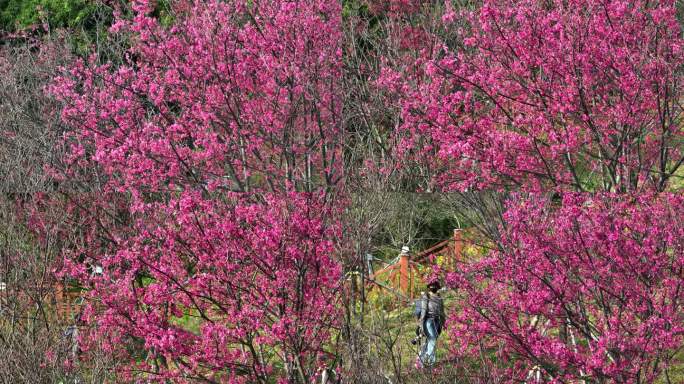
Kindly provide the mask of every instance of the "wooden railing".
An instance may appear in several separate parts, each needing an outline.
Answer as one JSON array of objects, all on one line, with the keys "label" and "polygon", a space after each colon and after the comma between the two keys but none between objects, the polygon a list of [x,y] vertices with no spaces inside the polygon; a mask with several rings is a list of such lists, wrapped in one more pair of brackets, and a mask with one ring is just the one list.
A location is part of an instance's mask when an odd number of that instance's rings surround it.
[{"label": "wooden railing", "polygon": [[408,253],[402,252],[396,261],[377,271],[368,277],[371,286],[375,286],[401,296],[406,299],[410,299],[414,298],[415,287],[420,274],[418,269],[425,264],[431,264],[435,263],[435,256],[439,255],[447,257],[444,264],[449,268],[457,268],[457,263],[463,260],[463,253],[464,245],[463,230],[455,228],[453,237],[436,244],[429,248],[417,254],[412,256]]},{"label": "wooden railing", "polygon": [[71,290],[65,287],[63,283],[59,282],[54,285],[55,304],[55,308],[58,321],[62,323],[70,324],[74,323],[81,310],[83,297],[82,291],[78,290]]},{"label": "wooden railing", "polygon": [[43,314],[47,315],[51,322],[67,325],[73,325],[81,310],[82,304],[82,292],[74,289],[65,289],[65,285],[61,282],[45,282],[44,285],[22,285],[20,288],[0,281],[0,311],[3,315],[8,314],[13,319],[22,318],[33,318],[28,313],[32,313],[31,308],[41,308]]}]

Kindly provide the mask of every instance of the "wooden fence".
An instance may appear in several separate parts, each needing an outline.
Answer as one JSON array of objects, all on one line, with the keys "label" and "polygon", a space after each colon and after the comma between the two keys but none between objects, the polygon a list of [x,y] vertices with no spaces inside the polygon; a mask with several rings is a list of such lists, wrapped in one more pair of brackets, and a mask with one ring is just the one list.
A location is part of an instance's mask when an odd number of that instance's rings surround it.
[{"label": "wooden fence", "polygon": [[465,241],[463,230],[459,229],[455,229],[452,238],[440,242],[421,252],[412,256],[407,252],[402,252],[396,260],[385,267],[371,274],[368,279],[371,286],[390,291],[396,295],[401,296],[405,299],[413,299],[415,296],[415,289],[422,276],[420,272],[421,267],[430,264],[434,264],[438,255],[446,258],[442,264],[447,269],[456,269],[459,262],[463,262],[464,258],[463,254]]}]

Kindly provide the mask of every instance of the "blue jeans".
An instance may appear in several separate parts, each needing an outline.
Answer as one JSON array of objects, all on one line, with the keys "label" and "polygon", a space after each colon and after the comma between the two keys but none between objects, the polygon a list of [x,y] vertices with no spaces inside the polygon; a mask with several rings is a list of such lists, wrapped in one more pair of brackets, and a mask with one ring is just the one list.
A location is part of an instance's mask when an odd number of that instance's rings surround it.
[{"label": "blue jeans", "polygon": [[427,341],[422,347],[420,353],[420,358],[423,365],[430,365],[434,364],[436,359],[435,354],[436,341],[439,335],[436,322],[434,318],[429,318],[425,320],[424,330],[423,328]]}]

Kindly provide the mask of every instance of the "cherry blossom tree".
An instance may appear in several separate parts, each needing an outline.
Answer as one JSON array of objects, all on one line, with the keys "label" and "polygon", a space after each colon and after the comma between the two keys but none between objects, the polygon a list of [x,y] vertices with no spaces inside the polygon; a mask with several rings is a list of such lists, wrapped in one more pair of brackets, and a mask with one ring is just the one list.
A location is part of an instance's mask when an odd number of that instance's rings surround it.
[{"label": "cherry blossom tree", "polygon": [[127,38],[131,45],[121,66],[102,63],[95,55],[66,69],[50,91],[65,104],[61,118],[70,128],[65,140],[69,149],[65,168],[51,170],[65,192],[64,209],[83,230],[83,240],[68,250],[62,275],[83,287],[89,299],[81,320],[90,326],[83,339],[82,350],[98,344],[122,360],[121,379],[226,382],[308,382],[329,353],[330,332],[337,324],[342,270],[333,255],[340,234],[337,222],[344,200],[335,190],[341,179],[339,114],[340,38],[340,5],[334,1],[181,1],[174,4],[170,26],[151,16],[151,2],[134,1],[132,19],[118,18],[110,32]]},{"label": "cherry blossom tree", "polygon": [[673,1],[492,1],[458,11],[449,1],[418,32],[423,43],[406,47],[399,55],[388,57],[379,81],[403,111],[398,153],[409,159],[423,159],[433,164],[433,179],[440,190],[462,193],[498,192],[509,196],[504,216],[485,218],[501,224],[492,239],[497,249],[488,256],[449,277],[449,284],[463,294],[464,311],[452,319],[453,353],[467,353],[485,344],[511,364],[501,376],[509,381],[566,382],[652,382],[663,373],[683,340],[681,326],[684,315],[681,287],[684,256],[679,241],[682,223],[676,212],[681,203],[678,195],[672,195],[683,162],[681,118],[682,39]]},{"label": "cherry blossom tree", "polygon": [[[526,1],[513,3],[485,2],[477,11],[458,14],[467,26],[454,25],[461,33],[459,37],[440,42],[437,29],[422,32],[434,42],[418,52],[409,51],[400,70],[389,68],[382,80],[391,90],[410,93],[403,105],[404,128],[412,134],[404,142],[404,150],[411,149],[415,140],[429,138],[438,145],[440,162],[450,164],[441,181],[444,187],[457,190],[489,186],[523,186],[527,188],[570,188],[581,191],[605,190],[626,191],[648,188],[663,190],[681,165],[681,152],[671,144],[679,141],[679,66],[682,60],[680,31],[671,2],[601,2],[587,1],[548,3]],[[445,29],[455,21],[455,12],[446,10],[441,19]]]},{"label": "cherry blossom tree", "polygon": [[469,302],[453,319],[452,333],[460,343],[452,346],[453,352],[462,356],[478,350],[482,343],[499,352],[499,357],[514,362],[504,375],[512,380],[571,382],[578,379],[617,383],[654,382],[669,365],[682,344],[683,324],[684,253],[682,241],[683,221],[678,217],[682,207],[682,196],[671,194],[646,194],[624,199],[609,193],[596,195],[567,193],[557,207],[538,194],[511,203],[504,217],[509,226],[503,242],[506,248],[492,253],[449,278],[449,284],[465,291]]}]

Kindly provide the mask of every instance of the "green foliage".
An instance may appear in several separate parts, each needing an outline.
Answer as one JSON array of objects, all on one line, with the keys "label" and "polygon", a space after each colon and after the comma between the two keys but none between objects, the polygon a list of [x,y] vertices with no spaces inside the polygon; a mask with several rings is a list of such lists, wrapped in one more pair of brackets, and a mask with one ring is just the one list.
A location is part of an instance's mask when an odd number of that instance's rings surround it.
[{"label": "green foliage", "polygon": [[171,9],[171,5],[170,0],[158,0],[152,13],[151,16],[160,20],[161,25],[168,27],[172,25],[175,19],[173,16]]},{"label": "green foliage", "polygon": [[[93,39],[95,35],[106,36],[106,30],[113,21],[112,9],[99,0],[0,0],[0,31],[18,31],[47,23],[50,29],[60,29],[65,28],[77,33],[73,42],[77,51],[93,45]],[[170,0],[158,0],[151,16],[159,19],[162,24],[167,26],[172,24],[174,19],[171,11]]]},{"label": "green foliage", "polygon": [[367,19],[373,16],[371,14],[367,2],[360,0],[343,0],[342,5],[342,15],[344,18],[355,17],[353,16],[360,17],[363,19]]},{"label": "green foliage", "polygon": [[203,320],[196,309],[189,309],[183,311],[182,317],[171,317],[171,323],[185,330],[193,333],[199,336]]},{"label": "green foliage", "polygon": [[85,0],[0,0],[0,27],[4,30],[12,31],[29,27],[46,21],[51,28],[67,27],[72,28],[82,28],[87,30],[95,27],[97,22],[96,17],[98,8],[102,6],[96,2]]},{"label": "green foliage", "polygon": [[437,243],[453,236],[453,229],[459,227],[459,219],[454,211],[447,205],[440,201],[439,196],[428,194],[415,194],[391,193],[384,197],[393,201],[386,209],[388,219],[381,231],[373,241],[379,246],[373,251],[377,258],[391,259],[397,256],[402,245],[409,245],[413,253],[423,250]]}]

